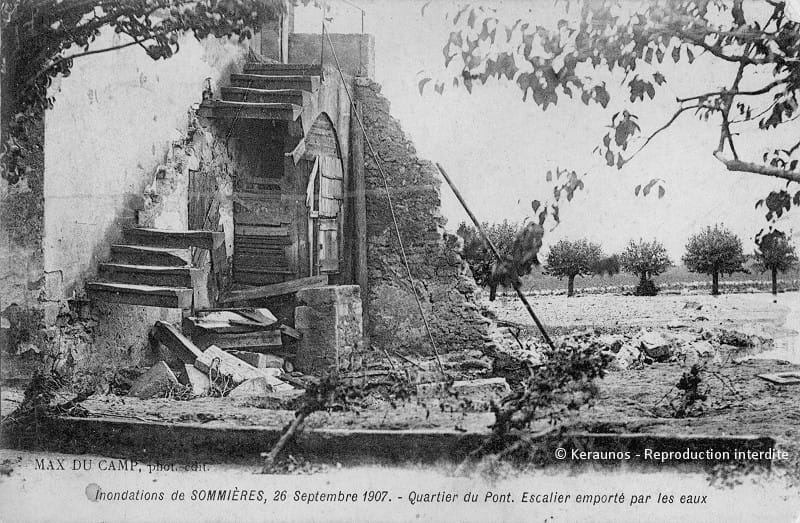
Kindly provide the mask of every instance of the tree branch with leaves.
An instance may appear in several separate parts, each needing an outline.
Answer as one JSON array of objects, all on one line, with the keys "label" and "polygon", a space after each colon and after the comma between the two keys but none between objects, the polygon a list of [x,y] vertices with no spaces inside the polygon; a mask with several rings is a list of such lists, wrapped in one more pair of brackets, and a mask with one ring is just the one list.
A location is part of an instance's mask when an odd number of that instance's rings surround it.
[{"label": "tree branch with leaves", "polygon": [[[139,45],[153,60],[168,59],[180,50],[180,37],[189,32],[199,40],[212,36],[219,38],[235,37],[241,42],[251,37],[265,21],[276,18],[286,9],[283,0],[3,0],[0,10],[0,22],[2,34],[2,121],[4,136],[0,157],[3,178],[14,185],[30,171],[22,156],[30,122],[41,118],[45,111],[53,106],[55,99],[47,93],[54,78],[69,76],[75,59]],[[107,47],[95,48],[93,44],[103,31],[109,29],[121,36],[121,42]]]},{"label": "tree branch with leaves", "polygon": [[[420,78],[420,92],[430,85],[439,94],[451,87],[468,91],[492,78],[512,82],[522,91],[522,98],[546,110],[568,98],[609,109],[612,96],[605,79],[609,76],[619,78],[631,105],[611,115],[609,128],[595,149],[609,167],[623,168],[659,135],[671,127],[681,116],[691,112],[702,122],[715,121],[719,129],[719,139],[710,152],[728,171],[772,177],[787,181],[787,188],[772,192],[782,197],[769,200],[767,219],[772,221],[793,206],[800,206],[800,181],[798,166],[800,144],[795,134],[775,135],[775,143],[759,158],[741,158],[736,144],[744,130],[768,131],[785,128],[800,115],[797,98],[800,91],[800,23],[789,18],[785,1],[703,0],[654,0],[626,2],[615,0],[559,0],[564,16],[553,24],[536,24],[535,13],[511,22],[503,20],[492,7],[469,5],[460,8],[451,19],[453,28],[442,50],[445,69],[439,74]],[[705,55],[703,68],[714,62],[738,65],[726,87],[675,99],[677,106],[668,118],[648,133],[638,121],[638,107],[664,92],[670,67],[664,62],[693,64],[700,55]],[[761,87],[741,88],[742,80],[762,76],[770,78]],[[664,195],[662,180],[655,179],[644,187],[658,187],[659,197]],[[682,79],[676,73],[668,82],[680,83]]]}]

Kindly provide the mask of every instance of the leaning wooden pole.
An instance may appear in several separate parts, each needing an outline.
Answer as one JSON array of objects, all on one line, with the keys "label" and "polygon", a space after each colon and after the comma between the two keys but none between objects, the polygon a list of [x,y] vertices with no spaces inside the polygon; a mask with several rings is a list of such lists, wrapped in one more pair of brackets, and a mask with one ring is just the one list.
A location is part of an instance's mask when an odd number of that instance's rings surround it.
[{"label": "leaning wooden pole", "polygon": [[[462,196],[442,166],[438,163],[435,163],[438,169],[469,216],[479,232],[499,263],[503,260],[494,244],[485,231],[476,217],[470,209]],[[527,299],[523,293],[519,281],[514,281],[513,287],[522,303],[523,303],[539,330],[544,339],[552,349],[555,349],[554,343],[546,331],[544,326],[536,315]]]}]

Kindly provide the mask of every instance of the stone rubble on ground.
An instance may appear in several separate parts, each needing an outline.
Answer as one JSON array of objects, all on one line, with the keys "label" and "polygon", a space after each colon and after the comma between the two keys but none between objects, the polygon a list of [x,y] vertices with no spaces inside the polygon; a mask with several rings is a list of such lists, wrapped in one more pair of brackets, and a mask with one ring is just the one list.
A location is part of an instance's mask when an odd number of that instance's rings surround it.
[{"label": "stone rubble on ground", "polygon": [[604,349],[615,355],[611,367],[622,370],[631,368],[636,363],[652,364],[658,362],[681,361],[688,366],[710,359],[720,362],[725,355],[759,351],[770,348],[773,342],[764,332],[746,328],[741,330],[682,328],[678,331],[667,328],[661,330],[643,329],[637,332],[611,335],[607,334],[598,336],[596,340]]},{"label": "stone rubble on ground", "polygon": [[165,362],[159,361],[137,379],[132,385],[128,393],[129,396],[146,399],[162,396],[167,393],[170,388],[179,384],[178,380],[175,375]]}]

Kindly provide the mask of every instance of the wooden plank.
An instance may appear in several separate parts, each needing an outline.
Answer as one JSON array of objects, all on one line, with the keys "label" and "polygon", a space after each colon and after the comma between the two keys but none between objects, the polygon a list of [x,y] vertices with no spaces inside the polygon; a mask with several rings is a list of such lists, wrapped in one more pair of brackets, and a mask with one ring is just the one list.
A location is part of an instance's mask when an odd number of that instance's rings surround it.
[{"label": "wooden plank", "polygon": [[288,235],[282,236],[277,235],[265,236],[253,235],[235,234],[234,239],[246,244],[268,246],[279,248],[283,246],[290,245],[292,243]]},{"label": "wooden plank", "polygon": [[292,213],[291,206],[283,202],[272,204],[267,201],[245,200],[243,201],[234,201],[234,216],[235,226],[243,225],[254,225],[258,226],[273,225],[278,226],[292,223]]},{"label": "wooden plank", "polygon": [[327,275],[320,275],[298,279],[276,284],[242,290],[230,291],[219,299],[221,303],[265,298],[295,293],[301,290],[324,286],[328,284],[328,279]]},{"label": "wooden plank", "polygon": [[[351,233],[354,239],[353,268],[355,281],[361,288],[361,296],[364,297],[362,308],[362,314],[363,330],[365,334],[369,332],[369,300],[365,297],[369,296],[367,256],[367,240],[368,236],[366,214],[366,186],[364,168],[364,144],[363,135],[357,123],[357,116],[361,115],[362,102],[357,102],[351,112],[351,148],[350,152],[352,168],[353,208],[353,215],[354,229]],[[369,346],[369,342],[365,339],[365,346]]]},{"label": "wooden plank", "polygon": [[257,286],[269,285],[283,282],[294,277],[294,272],[290,271],[265,273],[258,273],[243,271],[238,271],[234,270],[234,280],[238,283]]},{"label": "wooden plank", "polygon": [[302,338],[302,334],[295,329],[289,326],[285,325],[281,325],[280,330],[283,334],[295,339],[298,340]]},{"label": "wooden plank", "polygon": [[256,225],[252,226],[247,225],[243,225],[235,229],[235,235],[250,236],[264,236],[268,237],[275,236],[284,236],[288,238],[289,234],[289,231],[287,227],[282,227],[260,226]]},{"label": "wooden plank", "polygon": [[341,200],[333,199],[331,198],[321,197],[319,203],[320,208],[319,210],[320,216],[331,217],[335,217],[339,214],[342,204]]},{"label": "wooden plank", "polygon": [[223,349],[244,349],[255,352],[265,352],[282,349],[282,341],[280,329],[268,329],[242,333],[225,333],[203,332],[199,331],[193,334],[193,338],[198,346],[202,349],[215,345]]},{"label": "wooden plank", "polygon": [[320,178],[320,194],[322,197],[340,200],[343,198],[343,191],[342,180],[323,177]]},{"label": "wooden plank", "polygon": [[193,364],[197,358],[202,352],[194,343],[187,338],[174,326],[168,323],[161,321],[156,321],[153,331],[154,337],[184,363]]}]

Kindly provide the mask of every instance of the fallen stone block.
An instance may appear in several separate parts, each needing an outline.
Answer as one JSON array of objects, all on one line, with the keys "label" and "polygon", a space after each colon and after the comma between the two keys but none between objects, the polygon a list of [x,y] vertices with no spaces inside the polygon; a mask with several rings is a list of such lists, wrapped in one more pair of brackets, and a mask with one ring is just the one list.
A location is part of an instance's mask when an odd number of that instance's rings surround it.
[{"label": "fallen stone block", "polygon": [[250,396],[234,397],[237,401],[238,405],[275,410],[298,410],[303,404],[305,400],[305,391],[302,389],[296,389],[276,392],[269,392],[259,396]]},{"label": "fallen stone block", "polygon": [[284,359],[278,356],[271,354],[260,353],[245,351],[230,351],[230,354],[232,354],[243,361],[259,369],[270,368],[282,369],[284,365]]},{"label": "fallen stone block", "polygon": [[789,371],[789,372],[766,374],[762,374],[756,375],[760,378],[775,384],[782,385],[796,385],[800,384],[800,372],[794,371]]},{"label": "fallen stone block", "polygon": [[483,359],[475,359],[471,358],[463,361],[458,364],[459,368],[466,371],[469,370],[490,371],[492,367],[492,363]]},{"label": "fallen stone block", "polygon": [[210,377],[219,376],[229,379],[233,384],[238,385],[246,380],[266,376],[261,370],[256,368],[241,360],[232,354],[226,352],[214,345],[212,345],[199,355],[194,364],[195,367],[206,374]]},{"label": "fallen stone block", "polygon": [[172,387],[179,384],[178,380],[175,375],[165,362],[159,361],[133,383],[128,393],[129,396],[137,397],[143,399],[147,399],[163,395]]},{"label": "fallen stone block", "polygon": [[277,392],[284,392],[294,390],[291,385],[282,381],[277,378],[269,376],[261,376],[255,378],[246,380],[230,392],[228,396],[232,398],[241,398],[257,396],[257,397],[264,396],[270,393]]},{"label": "fallen stone block", "polygon": [[450,393],[456,395],[460,398],[464,398],[469,399],[475,402],[488,402],[491,400],[498,400],[511,392],[511,389],[505,378],[499,377],[481,379],[458,381],[452,382],[448,388],[448,382],[421,383],[417,384],[417,395],[421,397],[429,397],[440,396]]},{"label": "fallen stone block", "polygon": [[699,356],[704,357],[710,356],[714,354],[715,350],[713,345],[709,341],[703,340],[699,340],[694,342],[689,345],[689,349],[695,351]]},{"label": "fallen stone block", "polygon": [[194,395],[199,396],[205,395],[209,392],[211,385],[209,377],[205,374],[190,364],[184,364],[184,372],[179,377],[179,382],[190,387]]},{"label": "fallen stone block", "polygon": [[625,343],[617,353],[611,365],[617,369],[624,370],[629,368],[641,358],[641,351],[636,347]]},{"label": "fallen stone block", "polygon": [[200,349],[191,341],[187,338],[174,326],[165,322],[157,321],[152,329],[152,333],[156,340],[165,346],[178,358],[184,363],[193,364],[196,359],[201,353]]},{"label": "fallen stone block", "polygon": [[495,377],[475,380],[461,381],[454,381],[451,387],[452,392],[462,398],[466,397],[474,401],[478,401],[489,402],[491,399],[497,401],[511,392],[511,388],[505,379],[501,377]]},{"label": "fallen stone block", "polygon": [[661,334],[656,332],[648,332],[640,336],[637,340],[640,348],[646,355],[656,360],[663,360],[667,359],[671,356],[673,351],[671,342]]}]

